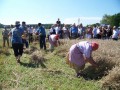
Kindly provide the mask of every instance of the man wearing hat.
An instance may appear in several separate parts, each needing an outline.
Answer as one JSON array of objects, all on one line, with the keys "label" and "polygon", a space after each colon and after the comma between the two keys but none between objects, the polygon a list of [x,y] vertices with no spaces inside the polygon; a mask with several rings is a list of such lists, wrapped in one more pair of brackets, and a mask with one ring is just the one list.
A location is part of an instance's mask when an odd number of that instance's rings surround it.
[{"label": "man wearing hat", "polygon": [[75,69],[77,75],[75,76],[80,77],[82,69],[83,70],[84,69],[86,61],[87,62],[89,62],[92,66],[97,67],[99,66],[97,64],[93,59],[91,55],[93,50],[94,51],[97,50],[99,46],[98,43],[94,42],[82,41],[76,44],[72,45],[67,56],[67,58],[66,63],[70,65],[70,68],[71,66],[74,70]]},{"label": "man wearing hat", "polygon": [[14,52],[14,54],[18,63],[20,63],[20,57],[22,56],[23,52],[23,48],[22,35],[24,32],[20,27],[20,23],[21,22],[17,21],[15,23],[15,28],[12,29],[9,34],[9,35],[13,36],[11,38],[13,50]]}]

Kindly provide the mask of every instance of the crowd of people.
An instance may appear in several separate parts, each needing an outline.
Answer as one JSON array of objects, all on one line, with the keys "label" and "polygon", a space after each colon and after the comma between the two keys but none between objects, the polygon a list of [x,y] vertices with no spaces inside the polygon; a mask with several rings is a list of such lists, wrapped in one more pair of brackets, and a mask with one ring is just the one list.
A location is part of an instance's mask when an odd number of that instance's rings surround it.
[{"label": "crowd of people", "polygon": [[[45,27],[40,23],[36,26],[29,26],[25,24],[27,23],[23,21],[21,25],[22,26],[18,26],[23,30],[24,30],[24,34],[22,35],[23,43],[24,43],[26,48],[28,48],[30,43],[34,42],[34,41],[38,40],[38,36],[41,36],[40,40],[41,44],[40,43],[40,48],[42,48],[46,49],[45,41],[46,37],[49,39],[49,36],[53,34],[59,35],[59,38],[62,39],[75,39],[77,38],[82,39],[86,38],[93,39],[104,39],[102,40],[109,39],[118,40],[118,39],[120,36],[120,27],[118,28],[115,26],[111,27],[110,25],[102,26],[91,26],[83,27],[83,25],[82,24],[78,25],[77,25],[74,23],[73,25],[69,26],[65,24],[61,25],[61,22],[59,18],[56,22],[56,24],[53,24],[49,30],[45,30]],[[6,47],[5,43],[6,41],[8,46],[12,44],[10,44],[11,42],[11,36],[7,34],[9,34],[9,32],[16,26],[11,25],[10,30],[9,28],[9,31],[7,27],[4,27],[4,29],[2,33],[3,39],[3,47]],[[39,35],[40,31],[40,30],[43,35]],[[36,33],[37,31],[37,35]],[[42,29],[44,30],[41,30]],[[10,40],[10,43],[9,42]]]},{"label": "crowd of people", "polygon": [[[47,32],[44,26],[40,23],[35,27],[31,26],[27,26],[25,21],[24,23],[24,20],[20,25],[20,21],[16,21],[14,27],[12,24],[10,30],[6,29],[8,28],[6,26],[2,32],[3,40],[3,47],[7,46],[5,44],[6,40],[7,41],[8,47],[12,47],[14,52],[14,56],[15,56],[18,63],[20,63],[20,59],[23,53],[23,49],[26,48],[28,48],[30,43],[37,42],[38,40],[40,49],[42,49],[46,50],[46,41],[47,37],[50,45],[50,50],[53,51],[56,46],[60,45],[60,43],[59,39],[75,39],[77,38],[82,39],[86,38],[91,39],[104,39],[102,40],[108,39],[112,39],[117,41],[120,35],[120,28],[115,27],[117,26],[111,27],[110,25],[106,26],[93,26],[83,27],[83,25],[81,24],[76,26],[76,24],[75,23],[69,27],[68,26],[64,24],[64,26],[62,27],[60,19],[59,18],[56,22],[56,24],[52,25],[50,29]],[[98,66],[93,59],[91,55],[91,52],[97,50],[99,45],[95,42],[89,43],[91,42],[83,41],[85,42],[80,42],[71,46],[71,47],[68,54],[67,62],[70,66],[72,65],[75,70],[77,74],[77,76],[81,75],[79,71],[83,69],[85,65],[86,62],[88,62],[92,64],[93,66],[98,67]],[[9,42],[10,40],[10,44]]]}]

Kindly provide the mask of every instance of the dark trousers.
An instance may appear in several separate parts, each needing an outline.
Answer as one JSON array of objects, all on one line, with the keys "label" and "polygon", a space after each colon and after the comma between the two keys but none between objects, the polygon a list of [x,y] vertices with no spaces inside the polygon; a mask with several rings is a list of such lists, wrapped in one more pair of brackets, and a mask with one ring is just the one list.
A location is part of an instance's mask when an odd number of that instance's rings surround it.
[{"label": "dark trousers", "polygon": [[31,33],[29,33],[29,42],[30,44],[33,40],[33,34]]},{"label": "dark trousers", "polygon": [[15,57],[18,57],[16,56],[21,55],[22,57],[23,51],[23,44],[17,43],[16,43],[12,44],[12,45]]},{"label": "dark trousers", "polygon": [[76,39],[78,37],[77,34],[78,33],[71,33],[71,37],[72,39]]},{"label": "dark trousers", "polygon": [[25,44],[26,48],[30,47],[29,46],[28,41],[26,39],[22,39],[23,43],[23,48]]},{"label": "dark trousers", "polygon": [[111,38],[116,41],[119,39],[117,38]]},{"label": "dark trousers", "polygon": [[46,37],[47,36],[40,36],[39,41],[40,45],[40,49],[43,49],[43,46],[45,51],[46,49],[46,39],[45,41]]},{"label": "dark trousers", "polygon": [[9,46],[9,37],[3,37],[3,47],[5,47],[5,43],[7,40],[8,48]]}]

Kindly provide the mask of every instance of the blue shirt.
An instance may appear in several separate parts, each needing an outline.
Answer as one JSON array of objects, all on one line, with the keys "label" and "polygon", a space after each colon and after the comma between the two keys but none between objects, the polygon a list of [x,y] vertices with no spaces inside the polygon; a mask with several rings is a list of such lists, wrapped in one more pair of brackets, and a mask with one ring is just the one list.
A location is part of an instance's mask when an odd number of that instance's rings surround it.
[{"label": "blue shirt", "polygon": [[24,32],[25,31],[20,28],[13,28],[10,33],[12,34],[12,39],[11,37],[12,44],[17,43],[23,44],[22,43],[22,37],[21,37]]},{"label": "blue shirt", "polygon": [[38,27],[37,32],[39,35],[46,36],[46,32],[44,28],[41,26],[42,27]]},{"label": "blue shirt", "polygon": [[78,33],[78,28],[73,26],[70,28],[71,33]]}]

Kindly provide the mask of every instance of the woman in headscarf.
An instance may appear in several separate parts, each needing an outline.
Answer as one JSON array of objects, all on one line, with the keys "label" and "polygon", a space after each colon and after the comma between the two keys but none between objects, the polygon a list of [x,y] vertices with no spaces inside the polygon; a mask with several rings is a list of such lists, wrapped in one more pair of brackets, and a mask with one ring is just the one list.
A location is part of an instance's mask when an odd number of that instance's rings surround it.
[{"label": "woman in headscarf", "polygon": [[98,43],[94,42],[82,41],[78,43],[71,46],[71,49],[70,47],[69,52],[67,56],[67,61],[65,62],[71,66],[69,67],[73,67],[71,68],[75,69],[77,76],[76,74],[77,77],[81,76],[81,72],[84,68],[86,63],[88,62],[95,67],[98,67],[97,63],[93,60],[92,55],[92,51],[93,51],[97,50],[99,46]]}]

